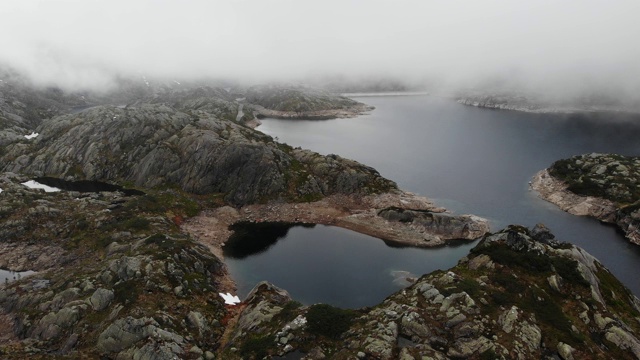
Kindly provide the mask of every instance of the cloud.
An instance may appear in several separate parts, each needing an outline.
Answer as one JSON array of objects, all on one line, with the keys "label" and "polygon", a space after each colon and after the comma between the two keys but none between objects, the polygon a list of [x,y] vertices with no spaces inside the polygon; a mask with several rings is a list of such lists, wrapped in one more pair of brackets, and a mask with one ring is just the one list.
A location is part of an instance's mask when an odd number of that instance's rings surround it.
[{"label": "cloud", "polygon": [[68,87],[108,86],[113,74],[159,76],[185,79],[205,76],[256,81],[297,78],[322,74],[371,75],[395,76],[406,79],[437,78],[456,86],[474,86],[508,78],[510,85],[578,92],[586,87],[631,91],[640,91],[640,47],[636,45],[640,27],[636,18],[640,11],[640,1],[553,1],[549,0],[527,1],[488,0],[432,1],[428,0],[370,1],[342,0],[309,1],[291,0],[180,1],[158,0],[115,0],[109,1],[33,0],[29,1],[7,1],[0,3],[0,60],[28,73],[40,83],[56,83]]}]

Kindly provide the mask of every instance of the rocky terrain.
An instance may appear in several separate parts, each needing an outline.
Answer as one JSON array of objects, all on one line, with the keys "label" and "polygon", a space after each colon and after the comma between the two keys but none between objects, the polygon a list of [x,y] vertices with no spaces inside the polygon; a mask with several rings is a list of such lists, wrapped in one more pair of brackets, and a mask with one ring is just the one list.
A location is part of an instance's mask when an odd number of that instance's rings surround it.
[{"label": "rocky terrain", "polygon": [[298,119],[318,120],[354,117],[374,109],[372,107],[347,98],[329,93],[324,91],[301,87],[269,86],[256,86],[248,89],[246,93],[246,101],[257,110],[258,117],[265,117],[287,119],[293,118]]},{"label": "rocky terrain", "polygon": [[[234,224],[244,222],[258,223],[271,222],[298,224],[320,224],[342,227],[379,238],[391,244],[424,248],[440,246],[457,241],[478,239],[490,230],[487,220],[471,215],[453,215],[436,206],[425,198],[401,191],[395,191],[383,194],[362,196],[346,195],[332,195],[315,202],[254,204],[244,206],[237,209],[228,206],[204,211],[197,216],[187,220],[182,226],[185,231],[202,243],[208,245],[213,253],[222,258],[221,248],[231,234],[230,227]],[[420,214],[415,217],[408,214]],[[396,215],[403,213],[404,217]]]},{"label": "rocky terrain", "polygon": [[229,120],[217,118],[209,112],[196,110],[185,113],[161,104],[143,104],[124,108],[108,106],[97,107],[80,112],[44,120],[36,129],[40,136],[32,140],[22,140],[6,146],[0,160],[0,167],[8,171],[39,176],[48,176],[78,180],[83,179],[120,183],[130,183],[140,187],[174,186],[196,194],[218,194],[231,203],[238,205],[275,199],[290,200],[311,200],[337,193],[367,193],[382,192],[396,188],[394,183],[381,177],[374,169],[335,155],[325,156],[274,142],[271,137]]},{"label": "rocky terrain", "polygon": [[604,222],[615,224],[622,230],[630,241],[636,244],[640,244],[640,204],[640,157],[628,157],[615,154],[601,154],[591,153],[557,161],[550,168],[535,175],[531,185],[540,195],[544,199],[557,205],[564,210],[572,214],[590,216]]},{"label": "rocky terrain", "polygon": [[[453,215],[420,196],[401,191],[374,169],[336,155],[325,156],[279,143],[252,128],[255,111],[268,108],[281,114],[354,116],[364,105],[318,91],[275,87],[246,89],[145,79],[119,81],[119,92],[71,94],[59,89],[36,88],[10,74],[1,74],[12,81],[0,85],[2,118],[0,155],[0,268],[17,271],[32,270],[37,273],[0,285],[0,357],[10,359],[87,358],[120,359],[258,359],[283,356],[290,359],[555,358],[640,358],[638,300],[592,257],[580,249],[556,241],[543,225],[530,230],[514,226],[490,236],[487,221],[471,215]],[[262,282],[239,306],[225,305],[221,294],[236,289],[224,266],[221,248],[232,234],[232,225],[242,222],[276,221],[334,225],[373,235],[396,244],[425,247],[484,237],[480,244],[453,269],[407,280],[415,283],[372,308],[347,310],[321,304],[303,307],[282,290]],[[67,180],[95,180],[138,191],[81,192],[74,190],[49,193],[23,186],[24,181],[43,176]],[[24,138],[30,131],[41,134],[33,139]]]},{"label": "rocky terrain", "polygon": [[20,185],[29,178],[5,172],[0,177],[1,244],[0,263],[4,268],[37,270],[36,274],[5,285],[0,291],[0,305],[2,321],[0,352],[3,359],[48,358],[72,354],[76,358],[197,358],[212,352],[224,329],[223,322],[227,312],[216,292],[229,289],[222,282],[226,274],[223,263],[204,247],[180,231],[179,225],[185,217],[196,215],[202,205],[190,196],[175,190],[150,191],[145,195],[128,197],[118,192],[89,193],[67,192],[47,193]]},{"label": "rocky terrain", "polygon": [[66,113],[75,107],[86,106],[87,101],[82,93],[66,93],[56,88],[50,88],[36,89],[25,79],[13,71],[0,67],[0,146],[3,146],[24,136],[30,134],[31,130],[35,129],[42,119]]},{"label": "rocky terrain", "polygon": [[269,355],[293,354],[290,358],[315,359],[616,359],[640,359],[639,322],[640,302],[595,259],[583,250],[572,245],[560,242],[541,224],[531,230],[515,225],[486,237],[453,268],[424,275],[408,288],[392,295],[375,307],[356,310],[344,310],[325,305],[301,306],[284,291],[266,283],[259,284],[242,305],[240,314],[233,331],[222,346],[224,359],[259,359]]},{"label": "rocky terrain", "polygon": [[[129,359],[218,358],[237,318],[235,308],[225,307],[218,292],[234,292],[235,285],[225,270],[220,249],[231,233],[230,226],[241,221],[284,221],[333,224],[376,235],[392,241],[418,246],[435,246],[453,239],[475,239],[488,231],[487,221],[471,216],[452,216],[423,198],[400,191],[392,181],[382,178],[375,169],[335,155],[324,156],[278,142],[246,125],[253,119],[251,107],[235,91],[203,85],[192,87],[150,83],[145,78],[143,84],[126,83],[121,95],[103,94],[80,103],[62,99],[58,108],[50,104],[53,92],[24,85],[24,104],[35,104],[40,97],[52,111],[21,117],[19,132],[7,137],[0,150],[0,267],[15,271],[32,270],[37,272],[0,287],[0,355],[10,359],[64,357]],[[75,181],[97,181],[132,188],[137,192],[107,191],[88,193],[75,190],[50,193],[25,187],[22,183],[39,176]],[[327,99],[306,96],[305,101],[330,105]],[[18,114],[15,100],[5,113]],[[37,138],[25,138],[23,132],[38,132]],[[415,211],[419,216],[408,218],[402,211]],[[74,98],[60,89],[60,99]],[[14,128],[4,127],[1,134],[11,134]],[[11,99],[13,89],[2,98]]]}]

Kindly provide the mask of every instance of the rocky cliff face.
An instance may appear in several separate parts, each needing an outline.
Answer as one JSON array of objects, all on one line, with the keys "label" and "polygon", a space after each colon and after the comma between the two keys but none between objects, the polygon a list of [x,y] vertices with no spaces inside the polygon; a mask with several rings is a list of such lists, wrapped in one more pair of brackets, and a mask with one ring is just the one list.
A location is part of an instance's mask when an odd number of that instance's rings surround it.
[{"label": "rocky cliff face", "polygon": [[368,193],[384,191],[395,188],[395,184],[381,177],[374,169],[334,155],[327,157],[274,142],[270,137],[226,119],[219,119],[208,112],[195,110],[185,113],[163,105],[146,104],[133,107],[98,107],[81,112],[45,120],[36,130],[42,135],[32,141],[24,140],[6,147],[1,161],[5,170],[33,175],[130,183],[140,187],[176,186],[186,191],[201,194],[220,193],[231,203],[238,205],[275,199],[310,200],[337,193]]},{"label": "rocky cliff face", "polygon": [[259,358],[263,355],[296,352],[305,359],[507,359],[634,359],[640,357],[639,324],[640,302],[605,269],[597,260],[580,248],[556,241],[544,226],[539,225],[531,231],[515,225],[485,238],[454,268],[425,275],[409,287],[391,296],[374,308],[349,311],[318,305],[302,307],[272,287],[263,284],[250,296],[238,322],[238,327],[225,355],[229,358]]},{"label": "rocky cliff face", "polygon": [[541,197],[559,206],[564,210],[576,215],[592,216],[604,222],[617,224],[625,233],[626,237],[633,243],[640,244],[640,157],[629,157],[613,154],[599,154],[591,153],[557,161],[548,169],[536,174],[532,183],[533,188],[538,191]]}]

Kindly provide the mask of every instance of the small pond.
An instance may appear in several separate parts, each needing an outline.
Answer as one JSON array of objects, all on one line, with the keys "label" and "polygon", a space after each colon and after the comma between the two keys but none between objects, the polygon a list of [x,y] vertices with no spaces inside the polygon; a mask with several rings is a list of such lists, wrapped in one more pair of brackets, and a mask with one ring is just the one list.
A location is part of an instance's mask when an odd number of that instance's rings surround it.
[{"label": "small pond", "polygon": [[409,285],[407,279],[439,269],[449,269],[451,258],[459,259],[466,255],[476,242],[461,242],[456,246],[448,246],[435,249],[420,249],[389,246],[382,240],[341,228],[321,225],[307,225],[276,223],[242,223],[234,226],[235,233],[226,244],[224,250],[225,262],[238,286],[238,295],[243,299],[259,281],[266,280],[288,291],[294,299],[305,304],[326,303],[345,308],[356,308],[375,305],[392,293]]},{"label": "small pond", "polygon": [[133,189],[127,189],[120,186],[102,182],[86,180],[74,181],[67,181],[62,179],[50,177],[41,177],[33,179],[38,183],[63,190],[69,191],[86,192],[99,192],[106,191],[111,192],[118,191],[123,193],[127,196],[133,196],[144,195],[145,193],[141,191]]}]

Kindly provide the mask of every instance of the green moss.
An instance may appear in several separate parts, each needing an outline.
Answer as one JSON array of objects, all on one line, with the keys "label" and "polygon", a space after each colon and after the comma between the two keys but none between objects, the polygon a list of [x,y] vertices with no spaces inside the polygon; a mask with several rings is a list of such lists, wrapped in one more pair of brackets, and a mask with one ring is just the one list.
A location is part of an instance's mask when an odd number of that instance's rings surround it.
[{"label": "green moss", "polygon": [[253,336],[248,339],[244,341],[240,347],[240,353],[243,358],[258,359],[262,359],[266,357],[275,349],[275,345],[273,337],[274,336],[267,335],[263,336]]},{"label": "green moss", "polygon": [[187,247],[188,242],[187,240],[175,239],[164,234],[157,233],[145,239],[145,244],[150,246],[146,248],[144,252],[148,254],[152,255],[157,259],[163,259],[170,255],[178,253],[183,249]]},{"label": "green moss", "polygon": [[133,280],[127,280],[129,281],[124,281],[117,284],[113,287],[114,293],[114,301],[121,304],[125,306],[129,306],[133,304],[138,298],[140,294],[140,285]]},{"label": "green moss", "polygon": [[501,244],[491,244],[487,246],[477,247],[472,250],[473,253],[478,254],[487,254],[494,262],[511,267],[516,267],[537,273],[550,272],[552,269],[552,262],[550,257],[546,255],[531,251],[527,252],[521,252],[510,249],[507,245]]},{"label": "green moss", "polygon": [[308,331],[315,334],[325,336],[329,338],[336,339],[340,337],[345,331],[349,329],[356,315],[355,311],[337,308],[326,304],[318,304],[310,307],[307,313],[307,317]]},{"label": "green moss", "polygon": [[468,277],[464,277],[452,286],[440,290],[441,294],[446,297],[456,293],[462,292],[466,292],[469,296],[474,297],[480,294],[482,290],[482,288],[478,282],[474,278]]},{"label": "green moss", "polygon": [[302,305],[299,301],[288,301],[284,306],[280,312],[274,317],[274,321],[278,323],[285,323],[291,321],[298,315],[298,311],[296,311],[302,307]]},{"label": "green moss", "polygon": [[125,222],[124,225],[126,229],[129,229],[134,231],[149,230],[150,228],[150,222],[148,219],[141,217],[133,217]]},{"label": "green moss", "polygon": [[554,268],[559,275],[570,284],[576,284],[583,287],[589,287],[590,283],[586,280],[584,278],[578,269],[578,262],[572,259],[566,257],[559,256],[555,257],[551,257],[551,261]]},{"label": "green moss", "polygon": [[632,316],[633,317],[639,317],[640,314],[630,302],[633,295],[631,293],[615,276],[605,269],[599,266],[598,270],[596,274],[600,284],[600,291],[606,303],[610,309],[626,317]]}]

